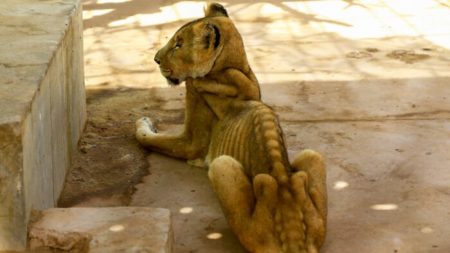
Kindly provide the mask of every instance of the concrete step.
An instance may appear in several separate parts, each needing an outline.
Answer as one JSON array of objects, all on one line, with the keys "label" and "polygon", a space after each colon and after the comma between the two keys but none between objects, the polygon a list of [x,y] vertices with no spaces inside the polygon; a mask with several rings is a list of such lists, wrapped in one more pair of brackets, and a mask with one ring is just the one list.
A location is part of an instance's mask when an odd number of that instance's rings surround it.
[{"label": "concrete step", "polygon": [[170,210],[159,208],[133,207],[112,207],[110,208],[59,208],[49,209],[41,212],[37,221],[32,224],[29,233],[29,246],[31,251],[48,250],[57,250],[75,253],[78,252],[101,253],[106,252],[115,253],[133,253],[137,252],[168,253],[172,253],[172,243],[173,239],[172,232]]}]

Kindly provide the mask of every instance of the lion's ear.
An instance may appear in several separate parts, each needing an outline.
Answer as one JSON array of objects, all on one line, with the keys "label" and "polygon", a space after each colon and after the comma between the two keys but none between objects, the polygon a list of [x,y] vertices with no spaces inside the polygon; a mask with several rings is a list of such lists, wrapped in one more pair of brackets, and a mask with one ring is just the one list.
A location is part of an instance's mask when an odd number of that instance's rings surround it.
[{"label": "lion's ear", "polygon": [[205,10],[205,17],[212,17],[221,16],[228,17],[228,14],[226,10],[221,4],[217,3],[209,3]]},{"label": "lion's ear", "polygon": [[215,25],[210,23],[206,23],[205,27],[204,38],[205,48],[210,48],[212,45],[215,49],[219,46],[221,38],[221,33],[219,28]]}]

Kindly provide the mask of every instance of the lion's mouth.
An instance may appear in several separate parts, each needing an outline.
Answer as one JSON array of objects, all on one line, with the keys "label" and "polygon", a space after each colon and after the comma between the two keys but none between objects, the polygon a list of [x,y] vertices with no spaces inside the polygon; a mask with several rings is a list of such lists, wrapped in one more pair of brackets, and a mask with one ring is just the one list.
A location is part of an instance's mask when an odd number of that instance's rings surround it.
[{"label": "lion's mouth", "polygon": [[170,85],[178,85],[180,84],[180,80],[175,78],[167,77],[166,78],[168,81]]},{"label": "lion's mouth", "polygon": [[172,71],[169,69],[164,68],[160,68],[160,70],[162,74],[162,75],[166,77],[170,75]]},{"label": "lion's mouth", "polygon": [[171,77],[172,71],[169,69],[164,68],[160,68],[160,70],[163,76],[167,79],[169,84],[172,85],[179,85],[181,83],[180,79]]}]

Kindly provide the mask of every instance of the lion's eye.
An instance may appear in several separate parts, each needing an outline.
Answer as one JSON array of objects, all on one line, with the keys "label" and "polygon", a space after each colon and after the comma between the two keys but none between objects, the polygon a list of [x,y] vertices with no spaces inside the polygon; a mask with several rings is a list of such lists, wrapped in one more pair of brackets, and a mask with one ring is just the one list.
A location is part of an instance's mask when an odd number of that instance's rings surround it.
[{"label": "lion's eye", "polygon": [[177,49],[181,48],[182,44],[180,41],[177,41],[174,48]]}]

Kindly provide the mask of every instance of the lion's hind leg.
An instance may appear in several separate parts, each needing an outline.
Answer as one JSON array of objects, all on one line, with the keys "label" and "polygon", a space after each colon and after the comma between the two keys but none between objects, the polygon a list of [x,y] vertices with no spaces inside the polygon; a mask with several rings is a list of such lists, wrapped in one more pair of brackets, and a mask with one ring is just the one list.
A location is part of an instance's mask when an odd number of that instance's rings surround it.
[{"label": "lion's hind leg", "polygon": [[237,228],[247,222],[250,217],[253,205],[254,205],[254,199],[252,187],[248,179],[244,173],[241,164],[231,157],[229,156],[221,156],[213,160],[209,167],[208,176],[223,208],[225,214],[229,220],[230,225]]},{"label": "lion's hind leg", "polygon": [[209,168],[208,175],[221,204],[223,210],[230,226],[233,231],[238,237],[242,244],[251,252],[263,253],[278,252],[278,248],[276,240],[273,234],[274,227],[273,220],[273,216],[277,201],[277,184],[274,178],[266,174],[259,174],[251,182],[244,172],[242,165],[233,158],[225,155],[214,159]]},{"label": "lion's hind leg", "polygon": [[326,174],[325,165],[322,156],[317,152],[310,150],[302,150],[295,158],[291,165],[295,172],[292,177],[292,185],[297,197],[297,199],[302,207],[305,218],[304,219],[309,228],[307,236],[307,247],[318,249],[323,244],[325,237],[327,214],[327,201]]}]

